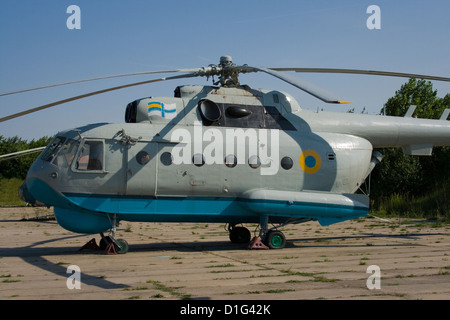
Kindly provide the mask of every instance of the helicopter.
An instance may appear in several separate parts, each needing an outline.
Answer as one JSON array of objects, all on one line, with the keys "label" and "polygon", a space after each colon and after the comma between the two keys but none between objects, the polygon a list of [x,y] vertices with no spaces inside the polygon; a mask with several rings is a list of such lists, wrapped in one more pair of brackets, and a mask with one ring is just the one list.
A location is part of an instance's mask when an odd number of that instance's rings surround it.
[{"label": "helicopter", "polygon": [[[60,226],[72,232],[101,235],[99,248],[114,253],[127,253],[128,241],[114,237],[121,221],[138,222],[184,222],[225,223],[232,243],[248,244],[248,249],[280,249],[286,246],[286,238],[280,228],[287,225],[315,221],[325,226],[365,216],[369,213],[369,195],[360,190],[373,169],[384,158],[377,148],[400,147],[406,155],[431,155],[433,146],[450,146],[450,124],[447,120],[450,109],[446,109],[438,120],[412,118],[413,108],[403,117],[304,110],[290,94],[276,90],[254,89],[239,82],[239,74],[262,72],[286,82],[327,103],[341,104],[347,102],[312,84],[291,75],[287,71],[362,74],[384,76],[411,77],[450,82],[450,78],[368,70],[310,68],[266,68],[235,64],[230,56],[221,56],[219,64],[199,68],[158,71],[103,77],[63,83],[54,86],[139,74],[179,73],[183,74],[133,83],[97,91],[59,101],[1,118],[1,122],[71,101],[128,87],[175,79],[202,77],[212,78],[213,85],[183,85],[176,87],[173,97],[150,96],[132,101],[125,107],[125,123],[96,123],[59,132],[31,166],[19,193],[25,202],[38,201],[54,209],[55,218]],[[245,224],[257,224],[254,238]],[[22,90],[5,94],[14,94],[26,91]],[[51,86],[45,86],[28,90],[42,89]]]}]

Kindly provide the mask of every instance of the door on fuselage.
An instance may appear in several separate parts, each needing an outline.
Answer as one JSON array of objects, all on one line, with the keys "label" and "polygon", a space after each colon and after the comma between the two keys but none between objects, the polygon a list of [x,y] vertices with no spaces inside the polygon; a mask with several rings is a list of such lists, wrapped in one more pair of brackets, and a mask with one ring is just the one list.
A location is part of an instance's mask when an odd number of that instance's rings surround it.
[{"label": "door on fuselage", "polygon": [[157,151],[157,147],[156,143],[144,142],[139,142],[128,146],[127,173],[126,171],[127,181],[127,195],[148,196],[155,196],[156,171]]},{"label": "door on fuselage", "polygon": [[174,158],[174,148],[177,144],[162,143],[158,143],[157,172],[156,196],[197,196],[216,195],[221,193],[222,178],[221,180],[222,171],[219,168],[222,164],[213,164],[211,165],[205,164],[205,160],[202,154],[189,155],[182,163],[176,164]]},{"label": "door on fuselage", "polygon": [[164,143],[158,143],[158,154],[156,158],[157,172],[156,195],[176,195],[187,194],[189,187],[188,169],[189,165],[183,164],[178,165],[174,164],[174,157],[172,153],[173,149],[176,144]]}]

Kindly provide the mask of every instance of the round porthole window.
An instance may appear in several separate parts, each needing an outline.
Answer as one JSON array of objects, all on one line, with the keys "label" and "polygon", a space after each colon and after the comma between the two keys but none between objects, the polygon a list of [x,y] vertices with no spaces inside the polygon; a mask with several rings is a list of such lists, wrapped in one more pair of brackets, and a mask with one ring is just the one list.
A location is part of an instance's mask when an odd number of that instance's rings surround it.
[{"label": "round porthole window", "polygon": [[143,151],[141,151],[136,155],[136,159],[138,163],[142,165],[146,165],[150,160],[150,156],[147,152]]},{"label": "round porthole window", "polygon": [[237,164],[237,159],[235,155],[228,155],[225,157],[225,161],[224,161],[226,166],[232,168],[236,166]]},{"label": "round porthole window", "polygon": [[199,167],[204,165],[205,163],[205,162],[203,154],[197,153],[196,155],[195,153],[192,160],[194,164],[195,165]]},{"label": "round porthole window", "polygon": [[161,163],[167,166],[171,165],[173,162],[173,157],[170,152],[165,152],[161,154],[160,159]]},{"label": "round porthole window", "polygon": [[261,162],[258,156],[254,155],[249,158],[248,163],[250,167],[255,169],[260,167],[261,163]]},{"label": "round porthole window", "polygon": [[289,157],[286,156],[281,159],[281,165],[283,169],[288,170],[292,168],[293,164],[293,160]]}]

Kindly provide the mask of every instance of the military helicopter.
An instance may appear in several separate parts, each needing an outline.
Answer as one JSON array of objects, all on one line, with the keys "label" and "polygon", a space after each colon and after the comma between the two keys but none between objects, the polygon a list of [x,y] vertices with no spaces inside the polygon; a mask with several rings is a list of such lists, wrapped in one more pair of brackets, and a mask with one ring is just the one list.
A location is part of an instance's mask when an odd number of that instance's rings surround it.
[{"label": "military helicopter", "polygon": [[[286,243],[286,237],[279,229],[286,225],[314,221],[328,225],[368,215],[369,195],[358,192],[382,156],[375,148],[400,147],[408,155],[430,155],[434,146],[450,146],[450,124],[447,120],[450,109],[446,110],[439,120],[418,119],[411,117],[412,109],[403,117],[344,113],[304,111],[290,94],[275,90],[257,90],[239,83],[239,73],[264,72],[288,83],[328,103],[347,103],[322,89],[290,75],[285,71],[367,74],[387,76],[412,77],[444,81],[450,78],[390,72],[342,69],[264,68],[234,64],[230,56],[222,56],[219,64],[200,68],[149,72],[145,73],[184,73],[179,75],[134,83],[98,91],[52,103],[2,118],[0,122],[78,99],[128,87],[166,80],[199,77],[213,78],[213,86],[183,85],[176,88],[173,97],[147,97],[130,102],[125,108],[125,123],[116,124],[98,123],[59,132],[32,165],[21,190],[24,201],[37,201],[53,207],[57,222],[65,229],[78,233],[101,234],[100,249],[121,253],[129,251],[126,240],[114,238],[120,221],[159,222],[199,222],[226,223],[232,243],[249,243],[249,249],[282,249]],[[243,224],[258,224],[255,237]],[[58,85],[102,79],[97,77]]]}]

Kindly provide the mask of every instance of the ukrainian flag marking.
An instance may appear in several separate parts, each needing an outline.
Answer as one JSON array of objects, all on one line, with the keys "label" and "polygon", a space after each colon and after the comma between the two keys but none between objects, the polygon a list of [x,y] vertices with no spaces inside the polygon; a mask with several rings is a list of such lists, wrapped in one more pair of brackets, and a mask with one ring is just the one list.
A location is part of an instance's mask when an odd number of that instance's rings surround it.
[{"label": "ukrainian flag marking", "polygon": [[151,102],[149,103],[148,104],[148,111],[150,114],[151,115],[155,114],[160,116],[163,108],[163,104],[159,102]]},{"label": "ukrainian flag marking", "polygon": [[162,118],[171,119],[175,118],[177,114],[176,104],[166,104],[159,102],[149,102],[148,105],[148,112],[150,116],[161,116]]},{"label": "ukrainian flag marking", "polygon": [[301,168],[305,173],[312,174],[316,173],[320,168],[321,166],[321,159],[319,155],[316,151],[312,150],[306,150],[300,155],[299,162]]}]

